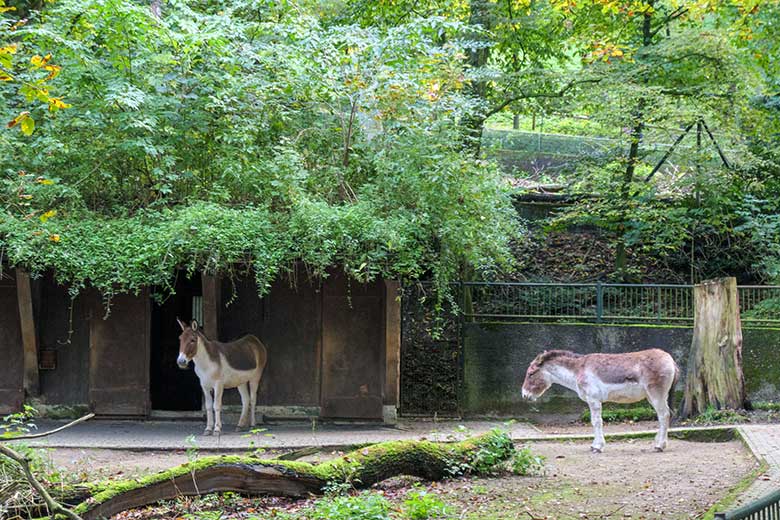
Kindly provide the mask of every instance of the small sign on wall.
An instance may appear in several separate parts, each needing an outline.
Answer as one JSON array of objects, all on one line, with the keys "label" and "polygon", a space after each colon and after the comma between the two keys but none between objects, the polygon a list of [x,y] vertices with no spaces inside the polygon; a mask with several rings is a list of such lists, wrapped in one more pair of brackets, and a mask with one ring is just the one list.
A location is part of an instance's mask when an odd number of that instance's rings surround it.
[{"label": "small sign on wall", "polygon": [[55,370],[57,367],[57,351],[54,349],[41,349],[39,352],[39,370]]}]

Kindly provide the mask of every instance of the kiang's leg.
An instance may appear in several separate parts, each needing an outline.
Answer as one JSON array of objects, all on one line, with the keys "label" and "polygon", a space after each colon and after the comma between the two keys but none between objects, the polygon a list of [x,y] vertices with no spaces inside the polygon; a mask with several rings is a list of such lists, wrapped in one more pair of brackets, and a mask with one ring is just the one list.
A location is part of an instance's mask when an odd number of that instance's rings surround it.
[{"label": "kiang's leg", "polygon": [[238,388],[241,398],[242,406],[242,410],[240,418],[236,429],[239,430],[248,426],[249,414],[250,402],[249,387],[249,383],[244,383],[240,385],[239,384]]},{"label": "kiang's leg", "polygon": [[659,430],[655,438],[655,451],[661,452],[666,448],[667,442],[668,430],[670,425],[671,413],[667,400],[667,393],[659,388],[650,388],[648,392],[648,400],[656,411],[659,423]]},{"label": "kiang's leg", "polygon": [[214,427],[214,421],[213,400],[211,390],[213,390],[206,385],[202,383],[202,389],[204,397],[204,404],[206,412],[207,419],[207,423],[206,427],[204,431],[204,435],[211,435],[213,431]]},{"label": "kiang's leg", "polygon": [[222,426],[221,414],[222,406],[222,400],[224,388],[224,384],[220,381],[215,383],[214,388],[214,414],[215,418],[214,429],[214,433],[218,435],[221,434]]},{"label": "kiang's leg", "polygon": [[605,441],[603,431],[603,424],[601,412],[602,412],[602,402],[593,400],[588,402],[591,417],[591,421],[594,432],[594,437],[591,449],[592,452],[597,453],[601,453],[605,445]]},{"label": "kiang's leg", "polygon": [[[252,428],[257,424],[256,419],[256,408],[257,394],[259,386],[261,376],[256,379],[251,380],[249,383],[250,411],[251,422],[250,423]],[[262,423],[262,416],[261,421]]]}]

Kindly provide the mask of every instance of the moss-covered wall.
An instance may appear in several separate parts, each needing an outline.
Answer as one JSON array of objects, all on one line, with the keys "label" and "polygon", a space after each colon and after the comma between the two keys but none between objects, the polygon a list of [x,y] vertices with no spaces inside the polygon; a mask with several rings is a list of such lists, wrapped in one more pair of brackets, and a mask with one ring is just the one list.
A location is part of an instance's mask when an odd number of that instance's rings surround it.
[{"label": "moss-covered wall", "polygon": [[765,400],[774,401],[780,400],[780,329],[743,329],[743,372],[745,377],[746,389],[749,398],[755,401]]},{"label": "moss-covered wall", "polygon": [[[562,348],[582,353],[601,352],[617,353],[656,347],[671,353],[681,368],[682,377],[676,389],[681,391],[693,329],[682,327],[625,326],[573,324],[470,323],[464,325],[464,372],[462,408],[466,416],[536,417],[578,415],[586,408],[573,392],[554,385],[538,402],[530,403],[522,400],[520,393],[526,369],[536,355],[546,349]],[[780,330],[745,329],[743,353],[745,374],[748,393],[752,399],[780,399]]]}]

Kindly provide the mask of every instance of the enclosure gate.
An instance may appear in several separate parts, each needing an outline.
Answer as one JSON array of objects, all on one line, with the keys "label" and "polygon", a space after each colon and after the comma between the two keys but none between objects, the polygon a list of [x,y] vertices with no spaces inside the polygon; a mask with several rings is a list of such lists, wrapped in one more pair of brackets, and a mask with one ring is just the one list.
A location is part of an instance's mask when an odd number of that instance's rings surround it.
[{"label": "enclosure gate", "polygon": [[715,519],[728,520],[780,520],[780,489],[740,508],[724,513],[715,513]]},{"label": "enclosure gate", "polygon": [[[431,283],[416,283],[402,288],[401,371],[400,414],[407,416],[437,416],[450,417],[458,415],[458,395],[460,386],[461,368],[460,339],[461,319],[454,304],[445,302],[437,314],[437,296]],[[456,299],[459,294],[457,285],[451,288]]]}]

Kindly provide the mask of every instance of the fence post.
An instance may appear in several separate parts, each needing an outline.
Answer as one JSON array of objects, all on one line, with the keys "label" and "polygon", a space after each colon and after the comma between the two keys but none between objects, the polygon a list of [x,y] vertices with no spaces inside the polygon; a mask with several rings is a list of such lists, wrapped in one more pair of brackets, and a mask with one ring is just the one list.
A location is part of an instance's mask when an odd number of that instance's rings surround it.
[{"label": "fence post", "polygon": [[661,289],[660,285],[657,289],[657,321],[659,324],[662,320],[662,302],[661,293]]},{"label": "fence post", "polygon": [[597,323],[601,323],[603,316],[603,289],[601,281],[597,281],[596,286],[596,317]]}]

